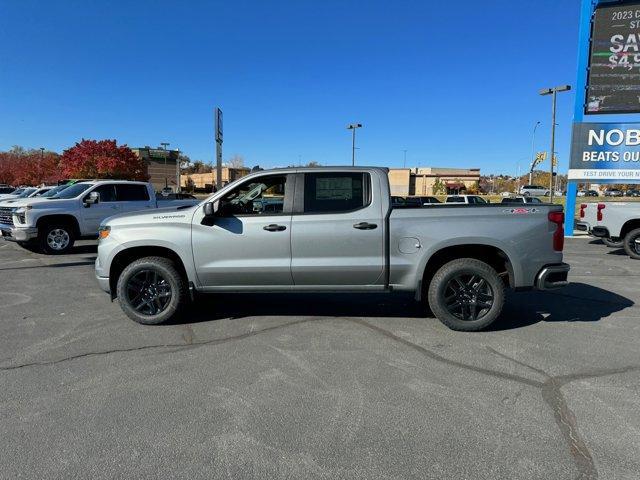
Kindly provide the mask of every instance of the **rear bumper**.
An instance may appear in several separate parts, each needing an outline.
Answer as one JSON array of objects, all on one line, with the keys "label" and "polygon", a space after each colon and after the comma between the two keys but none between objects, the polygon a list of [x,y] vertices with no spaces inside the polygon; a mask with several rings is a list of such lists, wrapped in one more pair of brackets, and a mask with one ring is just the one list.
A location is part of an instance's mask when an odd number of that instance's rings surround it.
[{"label": "rear bumper", "polygon": [[38,228],[17,227],[10,225],[4,224],[0,224],[0,233],[3,238],[8,241],[21,242],[27,242],[38,237]]},{"label": "rear bumper", "polygon": [[609,230],[605,227],[596,226],[591,229],[591,234],[596,237],[603,238],[610,238]]},{"label": "rear bumper", "polygon": [[568,274],[570,270],[570,266],[565,263],[549,265],[542,268],[536,277],[535,287],[540,290],[550,290],[564,287],[568,285]]},{"label": "rear bumper", "polygon": [[590,230],[590,224],[586,222],[577,222],[576,225],[576,229],[580,231],[589,232]]}]

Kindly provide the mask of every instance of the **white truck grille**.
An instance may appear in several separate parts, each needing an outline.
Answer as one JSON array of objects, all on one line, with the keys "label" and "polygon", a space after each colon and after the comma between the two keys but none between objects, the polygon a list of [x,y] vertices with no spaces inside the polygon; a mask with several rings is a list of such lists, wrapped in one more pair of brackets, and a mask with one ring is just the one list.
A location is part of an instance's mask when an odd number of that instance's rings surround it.
[{"label": "white truck grille", "polygon": [[12,208],[0,207],[0,224],[8,225],[13,226],[13,223]]}]

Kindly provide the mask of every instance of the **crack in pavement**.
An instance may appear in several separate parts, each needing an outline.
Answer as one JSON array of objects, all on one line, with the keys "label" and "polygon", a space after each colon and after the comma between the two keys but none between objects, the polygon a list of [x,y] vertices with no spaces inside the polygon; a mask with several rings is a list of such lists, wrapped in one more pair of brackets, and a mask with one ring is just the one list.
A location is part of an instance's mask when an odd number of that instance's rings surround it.
[{"label": "crack in pavement", "polygon": [[[540,390],[543,400],[550,408],[562,435],[568,445],[570,454],[578,472],[577,480],[597,480],[598,474],[593,458],[585,442],[580,435],[575,417],[561,391],[562,387],[576,380],[588,379],[640,370],[640,366],[634,366],[557,376],[551,376],[543,370],[534,367],[487,346],[487,350],[496,355],[537,373],[545,377],[545,382],[530,379],[522,376],[467,364],[447,358],[384,329],[358,318],[346,318],[346,320],[371,330],[405,346],[437,362],[485,375],[526,385]],[[320,318],[308,318],[303,320],[278,325],[259,330],[251,330],[246,333],[228,337],[195,342],[192,327],[185,325],[186,332],[181,336],[186,343],[174,344],[160,344],[85,353],[45,362],[36,362],[4,367],[0,367],[0,371],[10,371],[33,366],[47,366],[82,358],[155,349],[170,349],[167,354],[208,345],[216,345],[241,340],[264,333],[294,326],[326,319]]]},{"label": "crack in pavement", "polygon": [[260,330],[252,330],[246,333],[233,336],[195,342],[192,337],[183,335],[183,339],[186,343],[175,343],[157,344],[126,348],[112,349],[95,352],[88,352],[61,358],[60,359],[41,362],[34,362],[3,367],[0,367],[0,371],[10,371],[35,366],[46,366],[53,365],[77,359],[98,356],[102,356],[117,353],[123,353],[156,349],[161,349],[170,348],[174,352],[180,351],[197,347],[209,345],[216,345],[234,341],[242,340],[259,334],[277,330],[291,326],[317,321],[317,318],[309,318],[303,320],[287,323],[265,328]]},{"label": "crack in pavement", "polygon": [[436,361],[486,375],[527,385],[540,390],[543,400],[550,408],[562,435],[568,445],[570,454],[578,473],[576,480],[597,480],[598,474],[593,458],[584,440],[580,435],[576,419],[561,391],[562,387],[573,381],[590,378],[594,378],[640,370],[640,366],[631,366],[612,369],[558,376],[553,377],[544,371],[513,358],[490,347],[485,347],[490,351],[495,354],[544,376],[546,380],[541,382],[517,375],[465,364],[442,356],[431,351],[426,348],[398,336],[391,332],[360,319],[348,319],[351,321],[383,335],[412,349]]}]

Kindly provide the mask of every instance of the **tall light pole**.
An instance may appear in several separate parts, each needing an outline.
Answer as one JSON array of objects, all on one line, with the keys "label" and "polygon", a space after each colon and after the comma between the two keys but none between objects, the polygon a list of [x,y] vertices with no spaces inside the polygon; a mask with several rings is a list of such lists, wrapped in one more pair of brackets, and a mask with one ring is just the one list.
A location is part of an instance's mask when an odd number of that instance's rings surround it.
[{"label": "tall light pole", "polygon": [[406,161],[407,151],[405,148],[403,151],[404,155],[403,162],[403,168],[406,168]]},{"label": "tall light pole", "polygon": [[534,127],[532,137],[531,158],[531,164],[529,176],[529,185],[533,184],[532,183],[532,174],[535,164],[535,141],[536,131],[538,127],[541,123],[540,121],[537,121]]},{"label": "tall light pole", "polygon": [[[164,155],[165,173],[165,188],[169,187],[168,186],[168,181],[166,169],[167,163],[167,154]],[[171,144],[167,142],[161,142],[160,144],[164,151],[165,150],[166,151],[168,146]]]},{"label": "tall light pole", "polygon": [[352,123],[347,126],[347,129],[352,130],[352,166],[355,166],[355,149],[356,151],[355,143],[356,129],[362,127],[362,124],[358,123]]},{"label": "tall light pole", "polygon": [[551,175],[549,183],[550,187],[550,202],[553,203],[554,195],[554,184],[553,180],[554,166],[555,142],[556,113],[557,93],[571,90],[571,85],[563,85],[555,87],[540,90],[540,96],[552,95],[552,114],[551,135],[550,158],[550,173]]}]

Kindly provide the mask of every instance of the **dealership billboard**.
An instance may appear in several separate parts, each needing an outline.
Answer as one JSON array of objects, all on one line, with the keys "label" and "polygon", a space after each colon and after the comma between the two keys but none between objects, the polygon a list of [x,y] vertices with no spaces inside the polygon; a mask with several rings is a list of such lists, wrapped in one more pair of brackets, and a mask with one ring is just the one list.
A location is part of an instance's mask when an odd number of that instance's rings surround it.
[{"label": "dealership billboard", "polygon": [[573,127],[571,158],[568,179],[573,180],[618,180],[623,183],[640,181],[640,123],[575,123]]},{"label": "dealership billboard", "polygon": [[594,13],[590,46],[587,92],[585,107],[585,114],[630,113],[640,113],[640,3],[617,3],[615,4],[598,6]]}]

